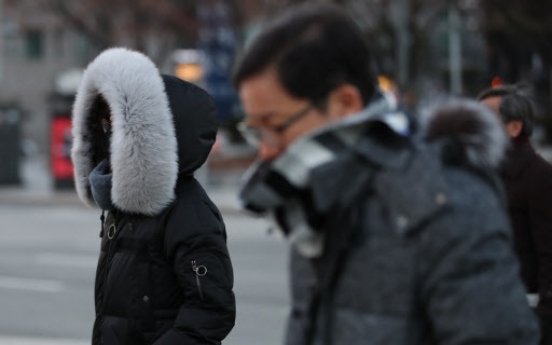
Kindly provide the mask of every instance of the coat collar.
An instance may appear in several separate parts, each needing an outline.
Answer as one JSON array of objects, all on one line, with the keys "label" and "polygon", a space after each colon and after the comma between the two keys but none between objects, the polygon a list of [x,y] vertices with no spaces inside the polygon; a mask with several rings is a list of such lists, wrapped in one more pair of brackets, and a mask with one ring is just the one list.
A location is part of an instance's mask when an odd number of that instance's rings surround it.
[{"label": "coat collar", "polygon": [[536,154],[533,148],[528,139],[521,139],[517,141],[513,141],[511,146],[506,153],[506,158],[500,167],[500,171],[501,175],[510,178],[517,178],[526,168],[530,160],[534,158]]},{"label": "coat collar", "polygon": [[317,141],[327,146],[334,146],[334,141],[339,141],[361,157],[374,164],[388,168],[398,168],[404,165],[408,157],[408,152],[402,149],[410,141],[412,124],[408,116],[397,109],[396,104],[391,102],[378,91],[364,110],[357,114],[328,126],[304,139],[304,141]]},{"label": "coat collar", "polygon": [[396,169],[406,164],[409,154],[403,152],[404,145],[409,142],[409,124],[406,116],[392,108],[385,98],[381,97],[376,99],[362,112],[325,127],[318,131],[299,139],[274,161],[261,163],[252,167],[246,175],[243,187],[240,193],[240,199],[244,208],[255,213],[270,213],[277,222],[278,227],[287,235],[290,242],[305,256],[314,257],[321,255],[324,241],[323,220],[336,209],[351,202],[356,196],[365,191],[363,186],[371,182],[377,167],[392,168]]}]

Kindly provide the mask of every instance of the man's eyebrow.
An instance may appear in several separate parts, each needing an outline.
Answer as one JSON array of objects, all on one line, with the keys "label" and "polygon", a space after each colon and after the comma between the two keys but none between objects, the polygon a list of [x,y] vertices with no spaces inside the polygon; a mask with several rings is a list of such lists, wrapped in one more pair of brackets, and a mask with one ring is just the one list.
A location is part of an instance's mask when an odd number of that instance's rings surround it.
[{"label": "man's eyebrow", "polygon": [[271,112],[267,112],[263,114],[259,117],[261,121],[265,121],[271,118],[272,117],[273,117],[277,114],[273,111],[269,111]]},{"label": "man's eyebrow", "polygon": [[[266,123],[270,118],[275,116],[277,114],[273,111],[269,111],[259,115],[255,116],[255,120],[256,119],[253,123]],[[248,120],[249,123],[251,123],[251,117],[249,117]]]}]

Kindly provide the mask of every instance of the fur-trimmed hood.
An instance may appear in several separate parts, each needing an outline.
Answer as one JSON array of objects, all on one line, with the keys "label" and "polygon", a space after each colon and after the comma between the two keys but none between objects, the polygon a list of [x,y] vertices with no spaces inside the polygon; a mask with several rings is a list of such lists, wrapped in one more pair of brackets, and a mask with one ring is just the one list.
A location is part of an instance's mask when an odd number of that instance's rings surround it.
[{"label": "fur-trimmed hood", "polygon": [[109,150],[112,178],[111,198],[115,207],[126,212],[148,215],[157,215],[175,198],[175,189],[179,176],[189,176],[204,163],[215,140],[217,128],[217,115],[214,103],[208,94],[196,86],[174,77],[161,75],[155,65],[143,54],[122,48],[112,48],[101,53],[86,69],[73,106],[73,138],[72,158],[74,165],[76,189],[82,201],[88,205],[96,206],[91,192],[89,174],[99,162],[94,142],[99,139],[91,127],[92,105],[100,95],[108,105],[112,118],[112,131]]},{"label": "fur-trimmed hood", "polygon": [[486,106],[476,101],[459,98],[453,98],[428,107],[420,113],[421,135],[428,141],[443,139],[456,142],[464,151],[467,158],[473,165],[483,168],[497,169],[502,160],[510,141],[499,116]]}]

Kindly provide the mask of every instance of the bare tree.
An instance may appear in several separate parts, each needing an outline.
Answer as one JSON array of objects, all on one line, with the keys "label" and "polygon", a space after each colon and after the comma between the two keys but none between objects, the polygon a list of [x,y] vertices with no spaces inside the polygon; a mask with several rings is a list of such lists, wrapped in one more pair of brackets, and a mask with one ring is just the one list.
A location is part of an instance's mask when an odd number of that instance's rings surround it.
[{"label": "bare tree", "polygon": [[[159,62],[166,56],[168,52],[180,43],[187,42],[191,47],[195,42],[197,31],[197,25],[195,13],[195,2],[190,0],[42,0],[42,6],[59,17],[62,22],[83,34],[98,51],[116,45],[124,45],[142,51],[150,56],[154,61]],[[7,6],[18,6],[22,2],[14,0],[8,0]]]},{"label": "bare tree", "polygon": [[502,35],[507,37],[510,41],[521,46],[525,46],[537,51],[548,65],[552,66],[552,23],[549,18],[552,14],[552,3],[548,0],[539,0],[512,2],[507,2],[496,0],[486,0],[481,2],[482,18],[481,24],[485,33],[490,34],[500,33]]}]

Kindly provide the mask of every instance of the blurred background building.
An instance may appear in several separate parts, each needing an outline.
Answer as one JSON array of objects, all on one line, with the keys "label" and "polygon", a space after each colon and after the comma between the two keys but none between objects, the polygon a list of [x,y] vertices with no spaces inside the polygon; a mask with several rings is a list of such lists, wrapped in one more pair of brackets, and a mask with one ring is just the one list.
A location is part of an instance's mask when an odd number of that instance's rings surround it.
[{"label": "blurred background building", "polygon": [[[233,126],[243,115],[235,93],[230,84],[229,75],[237,53],[262,27],[266,20],[292,4],[316,1],[277,0],[0,0],[0,113],[8,116],[0,115],[0,129],[12,123],[12,139],[0,140],[0,157],[8,157],[5,152],[19,149],[23,155],[40,157],[54,180],[54,186],[63,187],[71,178],[71,167],[67,156],[70,145],[70,107],[83,67],[103,49],[113,46],[125,46],[145,52],[166,73],[174,74],[199,84],[212,94],[217,104],[225,135],[217,147],[222,152],[239,140]],[[448,94],[474,96],[482,89],[494,83],[524,82],[533,87],[543,110],[541,122],[547,133],[552,133],[552,118],[550,114],[552,47],[552,3],[548,0],[517,1],[512,0],[330,0],[345,7],[365,33],[377,59],[376,69],[384,87],[395,94],[400,101],[413,109],[425,100]],[[16,183],[17,179],[3,179],[0,172],[0,182]]]}]

